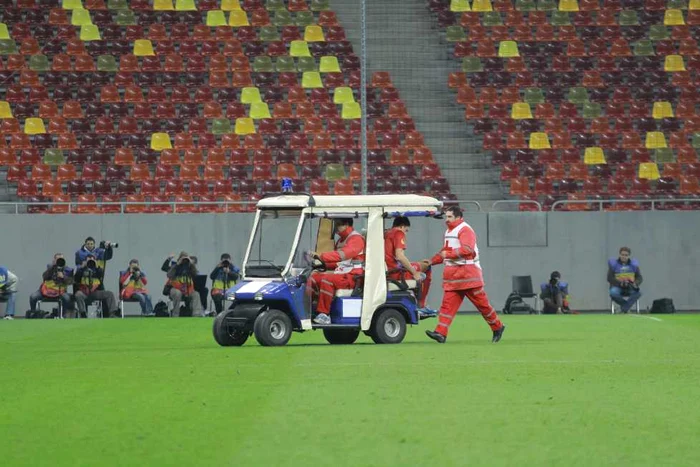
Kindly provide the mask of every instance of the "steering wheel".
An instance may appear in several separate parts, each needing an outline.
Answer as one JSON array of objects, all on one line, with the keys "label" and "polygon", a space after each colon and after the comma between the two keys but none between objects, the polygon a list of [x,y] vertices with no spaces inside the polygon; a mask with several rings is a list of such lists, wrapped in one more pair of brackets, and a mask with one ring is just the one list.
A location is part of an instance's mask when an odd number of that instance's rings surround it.
[{"label": "steering wheel", "polygon": [[306,251],[304,254],[304,258],[307,264],[310,264],[309,268],[313,271],[318,271],[322,272],[327,270],[324,263],[318,259],[316,259],[312,256],[310,251]]}]

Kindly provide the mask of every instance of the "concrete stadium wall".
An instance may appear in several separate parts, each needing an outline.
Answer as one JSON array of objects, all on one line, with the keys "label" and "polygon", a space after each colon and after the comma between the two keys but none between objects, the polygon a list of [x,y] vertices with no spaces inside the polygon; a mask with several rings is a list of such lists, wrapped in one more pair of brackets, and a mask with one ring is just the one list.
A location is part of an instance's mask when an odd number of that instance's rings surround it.
[{"label": "concrete stadium wall", "polygon": [[[558,213],[469,213],[467,220],[477,232],[487,291],[497,309],[502,308],[506,297],[511,290],[511,275],[532,275],[535,285],[547,280],[552,270],[559,270],[570,285],[573,309],[602,310],[609,308],[606,279],[606,260],[616,255],[620,246],[627,245],[640,262],[644,276],[642,308],[650,306],[654,298],[671,297],[677,308],[683,310],[700,310],[700,290],[694,286],[700,261],[700,251],[692,247],[700,227],[700,212]],[[165,279],[159,267],[167,255],[185,250],[199,258],[200,270],[208,275],[222,252],[230,252],[237,264],[242,260],[253,218],[251,214],[209,215],[22,215],[0,214],[1,237],[0,262],[20,277],[17,314],[22,316],[28,307],[28,296],[40,286],[41,274],[55,252],[63,252],[72,265],[74,253],[86,236],[120,242],[113,259],[108,263],[106,284],[116,293],[118,269],[123,269],[131,258],[139,258],[150,280],[149,288],[157,301]],[[440,220],[416,219],[409,235],[408,255],[414,260],[430,256],[440,249],[444,227]],[[442,267],[438,268],[429,301],[434,307],[440,304]],[[472,304],[464,304],[463,310],[473,310]],[[524,245],[520,246],[488,246],[493,245]]]}]

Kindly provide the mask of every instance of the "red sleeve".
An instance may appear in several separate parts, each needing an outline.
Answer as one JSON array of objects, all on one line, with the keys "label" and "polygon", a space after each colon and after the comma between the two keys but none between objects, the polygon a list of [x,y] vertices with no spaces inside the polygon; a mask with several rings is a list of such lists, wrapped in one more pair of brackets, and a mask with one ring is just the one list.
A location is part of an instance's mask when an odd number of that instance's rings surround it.
[{"label": "red sleeve", "polygon": [[399,230],[397,230],[396,236],[394,240],[394,254],[397,249],[401,249],[405,250],[407,248],[406,241],[406,237],[405,233]]},{"label": "red sleeve", "polygon": [[346,243],[342,249],[330,252],[323,253],[320,255],[321,261],[329,265],[329,263],[337,263],[345,260],[349,260],[353,259],[364,251],[365,243],[361,235],[353,235]]},{"label": "red sleeve", "polygon": [[447,252],[446,257],[448,259],[456,259],[460,258],[467,259],[473,259],[475,255],[476,236],[474,232],[471,228],[463,228],[460,232],[458,237],[460,242],[460,248],[456,249],[452,249]]},{"label": "red sleeve", "polygon": [[120,283],[123,283],[128,276],[130,275],[128,271],[125,272],[125,273],[120,276]]},{"label": "red sleeve", "polygon": [[141,281],[143,285],[147,285],[148,282],[146,276],[142,275],[140,279],[140,281]]}]

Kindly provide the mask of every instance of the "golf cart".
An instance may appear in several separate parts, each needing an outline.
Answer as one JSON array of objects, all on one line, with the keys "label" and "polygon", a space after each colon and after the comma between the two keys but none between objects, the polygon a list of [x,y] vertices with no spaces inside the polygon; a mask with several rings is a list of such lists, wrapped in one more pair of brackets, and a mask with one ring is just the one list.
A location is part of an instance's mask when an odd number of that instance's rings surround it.
[{"label": "golf cart", "polygon": [[[422,317],[417,310],[417,298],[421,284],[413,280],[387,281],[384,251],[384,219],[400,216],[431,217],[441,214],[442,202],[431,197],[414,195],[328,196],[313,196],[306,194],[284,194],[259,200],[253,227],[242,267],[242,280],[226,292],[227,305],[214,321],[213,332],[216,342],[223,346],[242,346],[252,333],[262,346],[283,346],[289,341],[292,331],[322,330],[327,341],[332,344],[353,344],[362,331],[376,343],[400,343],[405,336],[407,324],[417,324]],[[364,275],[359,277],[353,289],[337,290],[330,311],[331,324],[317,324],[312,321],[315,308],[311,294],[307,289],[307,279],[316,271],[323,272],[323,263],[312,257],[310,251],[323,252],[333,250],[333,220],[339,218],[353,218],[355,231],[364,233],[366,241]]]}]

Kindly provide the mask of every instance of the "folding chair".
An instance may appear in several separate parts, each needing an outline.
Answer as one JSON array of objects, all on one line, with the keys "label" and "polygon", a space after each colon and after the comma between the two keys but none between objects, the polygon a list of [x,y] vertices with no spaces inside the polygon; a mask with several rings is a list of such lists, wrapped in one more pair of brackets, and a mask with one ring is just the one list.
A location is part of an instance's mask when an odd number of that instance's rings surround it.
[{"label": "folding chair", "polygon": [[539,307],[539,299],[538,294],[533,291],[532,279],[531,276],[512,276],[512,287],[513,291],[518,293],[522,298],[534,298],[534,308],[537,314],[541,314],[541,311]]}]

